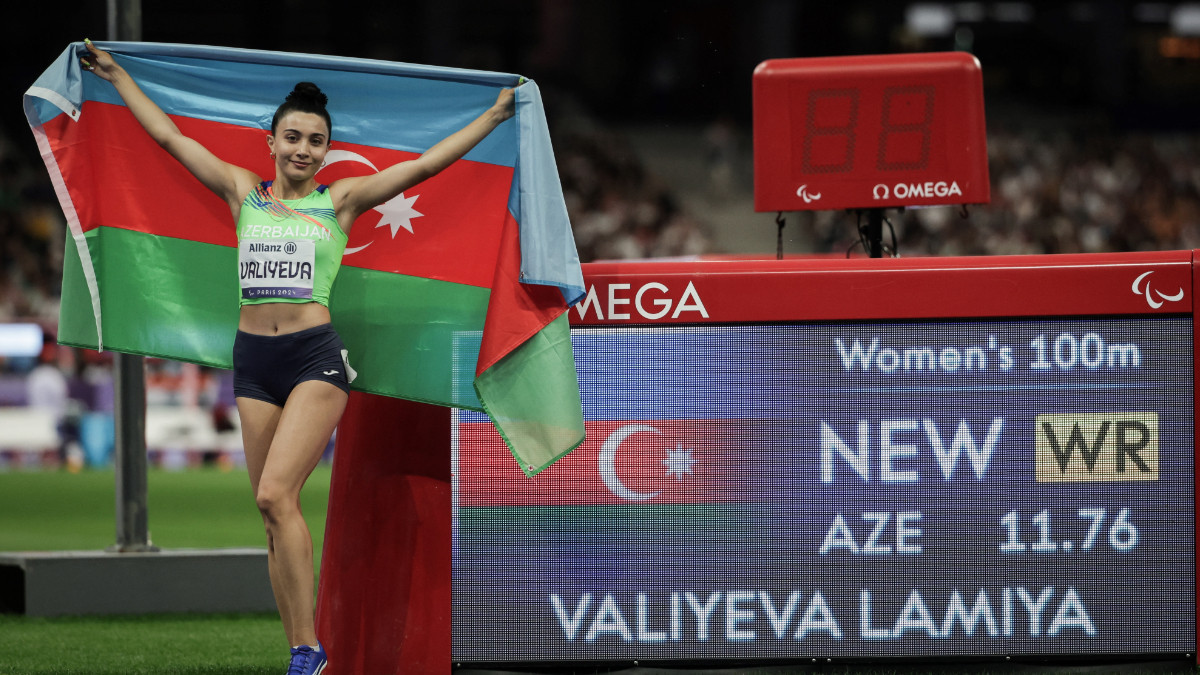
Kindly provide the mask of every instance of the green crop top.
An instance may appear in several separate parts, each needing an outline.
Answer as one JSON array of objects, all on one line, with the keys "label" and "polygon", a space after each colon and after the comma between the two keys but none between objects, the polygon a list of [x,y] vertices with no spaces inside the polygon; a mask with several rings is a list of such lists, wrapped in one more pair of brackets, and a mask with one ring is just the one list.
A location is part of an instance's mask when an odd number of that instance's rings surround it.
[{"label": "green crop top", "polygon": [[236,227],[240,285],[240,305],[280,302],[299,303],[316,302],[328,307],[330,291],[337,274],[348,237],[338,224],[328,186],[323,184],[305,197],[294,200],[278,200],[271,192],[271,181],[264,181],[248,194],[242,204]]}]

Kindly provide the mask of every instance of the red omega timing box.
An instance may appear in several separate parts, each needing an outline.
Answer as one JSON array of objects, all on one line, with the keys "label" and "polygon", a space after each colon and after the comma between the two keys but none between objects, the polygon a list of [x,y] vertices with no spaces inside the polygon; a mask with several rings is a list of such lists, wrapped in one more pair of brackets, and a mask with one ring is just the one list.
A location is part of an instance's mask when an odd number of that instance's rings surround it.
[{"label": "red omega timing box", "polygon": [[978,60],[968,53],[932,53],[764,60],[753,73],[755,211],[831,210],[987,203],[990,197],[981,70]]}]

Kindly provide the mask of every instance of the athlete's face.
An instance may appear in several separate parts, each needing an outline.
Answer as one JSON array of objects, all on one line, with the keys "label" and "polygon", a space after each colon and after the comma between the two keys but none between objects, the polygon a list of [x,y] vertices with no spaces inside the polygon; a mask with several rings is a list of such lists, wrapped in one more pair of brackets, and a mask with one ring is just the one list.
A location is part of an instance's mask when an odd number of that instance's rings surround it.
[{"label": "athlete's face", "polygon": [[305,180],[314,176],[321,167],[329,147],[329,130],[324,119],[315,113],[292,112],[284,116],[279,122],[273,135],[268,137],[268,143],[275,156],[276,169],[285,177],[295,180]]}]

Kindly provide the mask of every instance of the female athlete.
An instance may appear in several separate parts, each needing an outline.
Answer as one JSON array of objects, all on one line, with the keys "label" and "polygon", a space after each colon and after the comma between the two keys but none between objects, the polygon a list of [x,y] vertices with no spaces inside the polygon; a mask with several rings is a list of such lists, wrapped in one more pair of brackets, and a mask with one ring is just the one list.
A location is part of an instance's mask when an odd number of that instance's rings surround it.
[{"label": "female athlete", "polygon": [[225,162],[180,130],[109,54],[87,41],[83,67],[111,83],[146,133],[229,206],[238,233],[241,304],[233,355],[235,391],[250,482],[266,528],[270,580],[293,656],[289,673],[317,675],[328,660],[315,632],[312,540],[298,502],[301,488],[318,463],[346,406],[351,376],[343,344],[331,325],[329,294],[351,226],[360,215],[448,167],[514,114],[514,92],[504,88],[489,110],[412,161],[401,162],[369,176],[345,178],[323,186],[314,179],[331,145],[331,122],[326,97],[313,83],[299,83],[276,112],[265,145],[274,161],[274,180],[265,180],[247,169]]}]

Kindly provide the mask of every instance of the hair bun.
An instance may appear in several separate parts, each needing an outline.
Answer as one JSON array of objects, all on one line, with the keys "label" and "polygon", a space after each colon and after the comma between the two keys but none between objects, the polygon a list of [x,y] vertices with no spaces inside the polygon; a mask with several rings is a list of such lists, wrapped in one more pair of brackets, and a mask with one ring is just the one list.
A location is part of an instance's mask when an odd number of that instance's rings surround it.
[{"label": "hair bun", "polygon": [[323,118],[326,123],[328,132],[332,132],[332,122],[327,108],[328,98],[315,83],[305,81],[297,83],[281,105],[277,109],[271,121],[271,132],[275,133],[281,120],[288,114],[295,112],[315,114]]},{"label": "hair bun", "polygon": [[300,104],[308,103],[315,104],[323,108],[328,105],[328,97],[322,92],[318,86],[311,82],[299,82],[295,86],[291,93],[287,94],[286,101],[288,102]]}]

